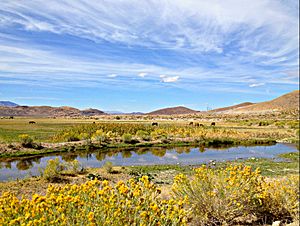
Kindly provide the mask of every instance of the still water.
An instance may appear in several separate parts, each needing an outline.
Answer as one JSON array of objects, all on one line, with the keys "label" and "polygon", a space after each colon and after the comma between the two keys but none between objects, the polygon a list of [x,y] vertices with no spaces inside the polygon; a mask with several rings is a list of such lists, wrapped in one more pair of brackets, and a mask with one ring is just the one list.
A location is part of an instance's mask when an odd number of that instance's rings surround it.
[{"label": "still water", "polygon": [[107,161],[111,161],[113,165],[124,166],[144,165],[169,164],[194,165],[209,162],[210,160],[221,161],[225,161],[238,159],[257,158],[277,158],[278,154],[297,151],[296,145],[278,143],[270,146],[241,146],[222,148],[177,147],[173,148],[156,148],[152,147],[148,148],[112,149],[104,153],[103,151],[63,153],[23,158],[17,158],[8,160],[0,159],[0,181],[5,181],[19,178],[19,179],[31,176],[36,176],[40,175],[40,169],[44,168],[49,159],[59,158],[62,161],[71,161],[76,159],[85,167],[100,167]]}]

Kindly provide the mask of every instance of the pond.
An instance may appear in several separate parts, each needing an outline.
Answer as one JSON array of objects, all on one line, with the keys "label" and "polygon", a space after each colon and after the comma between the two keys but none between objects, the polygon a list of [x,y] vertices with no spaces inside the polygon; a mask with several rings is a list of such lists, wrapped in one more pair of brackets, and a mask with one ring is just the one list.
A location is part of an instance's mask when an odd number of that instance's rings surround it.
[{"label": "pond", "polygon": [[8,159],[0,159],[0,181],[14,180],[18,178],[21,179],[30,176],[36,176],[40,175],[40,170],[46,166],[48,160],[58,158],[62,161],[71,161],[76,159],[85,167],[91,167],[95,168],[103,166],[106,161],[110,161],[114,165],[123,166],[146,165],[171,164],[188,165],[195,165],[209,162],[210,160],[223,161],[252,158],[277,158],[277,155],[283,153],[293,152],[297,150],[296,145],[279,143],[269,146],[241,146],[222,148],[185,147],[165,148],[157,148],[153,147],[141,148],[119,149],[109,149],[109,151],[103,152],[103,150],[90,152],[67,152],[56,154],[50,154],[43,156],[39,156]]}]

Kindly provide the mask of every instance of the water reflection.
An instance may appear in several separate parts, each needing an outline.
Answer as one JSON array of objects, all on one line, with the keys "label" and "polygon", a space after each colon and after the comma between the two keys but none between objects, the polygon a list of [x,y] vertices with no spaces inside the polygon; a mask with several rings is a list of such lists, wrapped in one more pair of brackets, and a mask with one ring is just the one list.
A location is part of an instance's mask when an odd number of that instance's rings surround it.
[{"label": "water reflection", "polygon": [[0,181],[5,180],[11,177],[13,178],[22,177],[26,174],[38,175],[39,170],[38,169],[46,166],[48,160],[58,157],[63,161],[68,162],[72,161],[76,159],[86,167],[101,167],[107,160],[112,161],[114,165],[138,165],[161,164],[198,164],[213,159],[217,161],[232,160],[239,158],[259,157],[264,158],[272,158],[281,153],[296,151],[297,150],[295,145],[280,144],[269,146],[259,146],[245,147],[241,146],[228,148],[205,148],[204,146],[192,147],[182,147],[166,148],[158,147],[154,148],[144,147],[140,148],[114,149],[108,149],[105,151],[86,151],[70,152],[23,158],[0,159]]},{"label": "water reflection", "polygon": [[[139,155],[143,155],[151,153],[153,155],[158,157],[162,157],[166,156],[167,151],[174,151],[179,154],[183,154],[183,153],[187,154],[191,152],[195,147],[175,147],[171,149],[164,148],[160,147],[152,148],[146,148],[145,147],[141,148],[117,149],[108,150],[104,152],[100,151],[93,151],[89,152],[85,151],[79,152],[70,152],[58,154],[41,156],[22,158],[0,159],[0,169],[3,168],[12,169],[12,163],[15,163],[18,170],[27,170],[33,167],[34,163],[38,165],[41,161],[41,159],[47,156],[57,157],[60,156],[62,160],[66,162],[70,162],[75,160],[79,158],[89,160],[94,158],[101,162],[107,158],[117,157],[120,153],[123,159],[131,158],[134,154]],[[199,152],[204,152],[205,148],[203,146],[199,148]]]}]

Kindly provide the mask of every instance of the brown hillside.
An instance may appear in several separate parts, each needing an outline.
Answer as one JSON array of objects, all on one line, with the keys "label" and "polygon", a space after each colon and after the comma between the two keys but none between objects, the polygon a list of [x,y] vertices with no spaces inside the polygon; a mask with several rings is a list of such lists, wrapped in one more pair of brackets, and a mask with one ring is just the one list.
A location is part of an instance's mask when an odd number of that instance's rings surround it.
[{"label": "brown hillside", "polygon": [[185,107],[179,106],[178,107],[174,107],[161,109],[148,113],[148,115],[167,115],[184,114],[192,114],[197,113],[199,112]]},{"label": "brown hillside", "polygon": [[208,112],[222,112],[236,109],[247,106],[253,105],[254,103],[249,102],[245,102],[243,103],[231,106],[220,108],[215,109]]},{"label": "brown hillside", "polygon": [[102,115],[107,113],[104,113],[104,112],[97,109],[88,108],[90,109],[83,110],[82,109],[81,114],[85,116],[89,116]]},{"label": "brown hillside", "polygon": [[277,98],[270,101],[263,102],[239,108],[232,110],[235,112],[257,112],[278,111],[282,111],[299,110],[299,90],[297,90],[281,96]]},{"label": "brown hillside", "polygon": [[23,116],[44,117],[71,117],[88,116],[105,114],[105,113],[96,109],[90,109],[81,111],[78,109],[70,107],[65,106],[61,107],[39,106],[28,106],[6,107],[1,107],[0,105],[0,116]]}]

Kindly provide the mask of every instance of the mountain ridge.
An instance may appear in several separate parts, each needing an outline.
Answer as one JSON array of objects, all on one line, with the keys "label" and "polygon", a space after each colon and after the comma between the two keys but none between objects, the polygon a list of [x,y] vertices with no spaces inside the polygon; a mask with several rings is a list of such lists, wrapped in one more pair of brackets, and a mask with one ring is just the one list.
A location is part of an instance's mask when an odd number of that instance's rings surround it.
[{"label": "mountain ridge", "polygon": [[248,112],[261,112],[280,111],[299,110],[299,100],[300,102],[299,90],[296,90],[289,93],[280,96],[271,100],[253,104],[253,105],[246,106],[239,108],[233,110],[233,112],[239,113]]},{"label": "mountain ridge", "polygon": [[179,106],[175,107],[171,107],[159,109],[151,112],[147,113],[147,115],[168,115],[185,114],[194,114],[199,113],[199,111],[193,110],[189,108],[182,106]]},{"label": "mountain ridge", "polygon": [[0,101],[0,106],[8,107],[12,107],[19,106],[19,105],[13,102],[9,101]]},{"label": "mountain ridge", "polygon": [[102,115],[107,114],[97,109],[91,109],[79,110],[79,109],[67,106],[56,107],[46,106],[20,106],[10,107],[0,106],[0,116],[24,116],[45,117],[72,117],[89,116]]},{"label": "mountain ridge", "polygon": [[[82,110],[73,107],[65,106],[58,107],[46,106],[19,106],[21,105],[13,106],[0,106],[0,116],[24,116],[47,117],[70,117],[91,116],[111,114],[111,115],[115,114],[142,115],[175,115],[207,113],[211,113],[215,114],[222,113],[228,114],[245,113],[251,113],[284,111],[297,110],[299,111],[299,90],[296,90],[289,93],[280,96],[271,100],[257,103],[245,102],[239,104],[216,109],[208,111],[199,111],[195,110],[182,106],[171,107],[159,109],[148,113],[136,112],[129,113],[115,112],[110,112],[110,113],[93,108]],[[15,103],[8,101],[0,101],[0,104],[4,102],[9,105]]]}]

